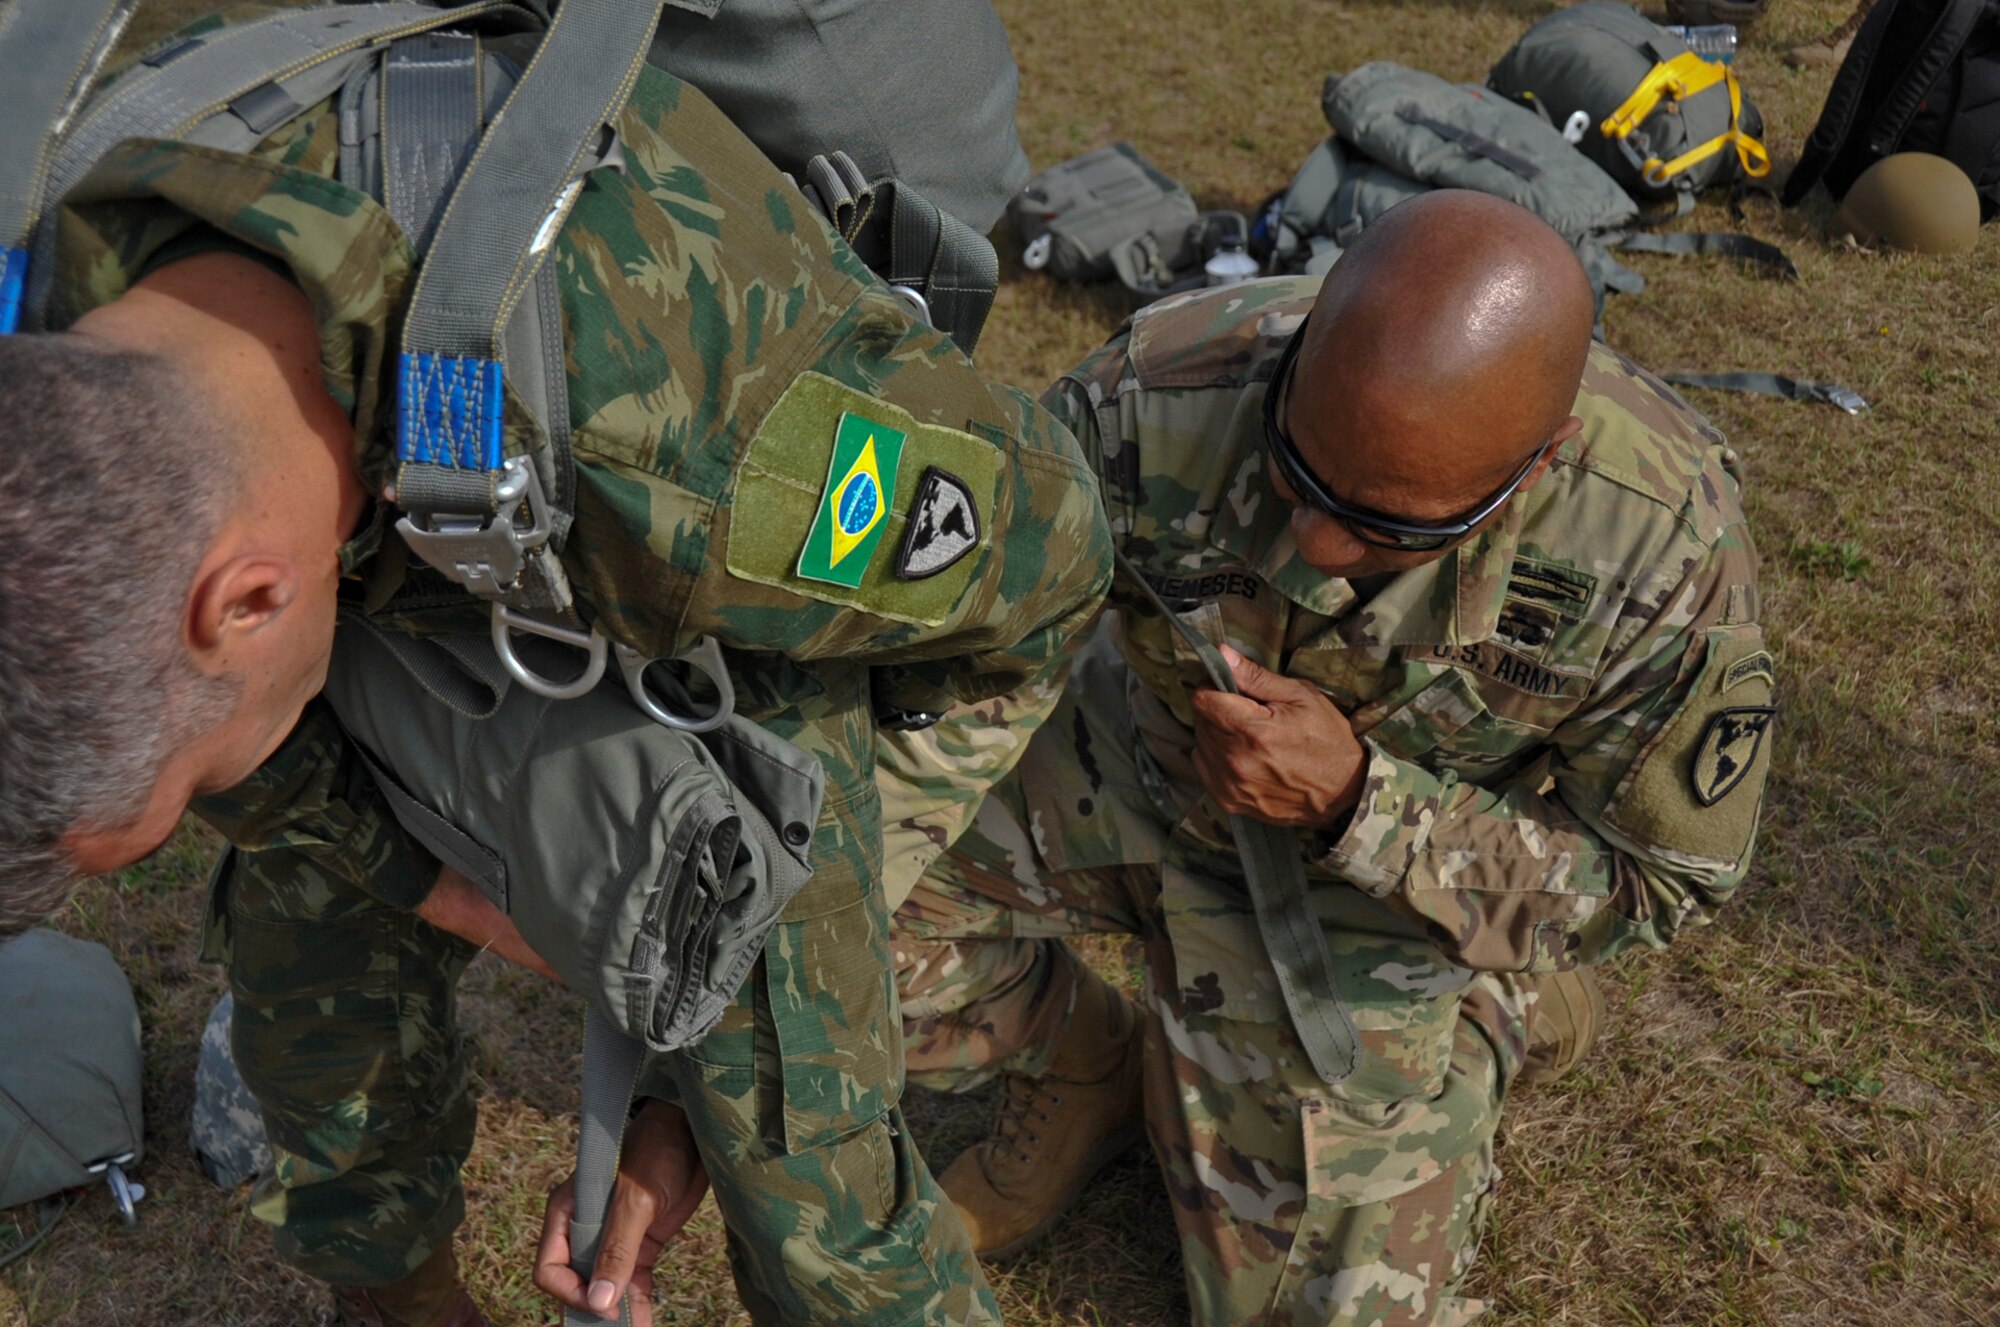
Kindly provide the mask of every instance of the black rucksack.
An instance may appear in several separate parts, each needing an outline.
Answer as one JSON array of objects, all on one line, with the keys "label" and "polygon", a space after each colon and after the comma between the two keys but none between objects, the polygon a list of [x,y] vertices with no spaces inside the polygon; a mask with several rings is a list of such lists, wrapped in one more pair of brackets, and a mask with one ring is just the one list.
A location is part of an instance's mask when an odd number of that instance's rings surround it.
[{"label": "black rucksack", "polygon": [[1983,219],[2000,212],[2000,0],[1879,0],[1864,22],[1836,76],[1819,119],[1784,190],[1783,203],[1796,204],[1821,180],[1838,199],[1875,160],[1901,151],[1923,151],[1946,157],[1966,173],[1980,194]]}]

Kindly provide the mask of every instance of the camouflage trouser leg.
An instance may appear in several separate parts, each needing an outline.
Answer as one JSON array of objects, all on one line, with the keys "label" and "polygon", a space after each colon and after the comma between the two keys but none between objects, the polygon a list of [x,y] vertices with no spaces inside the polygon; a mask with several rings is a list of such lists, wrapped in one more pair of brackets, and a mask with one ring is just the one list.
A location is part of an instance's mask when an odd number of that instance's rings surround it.
[{"label": "camouflage trouser leg", "polygon": [[[837,869],[800,895],[718,1029],[692,1050],[649,1065],[647,1087],[687,1108],[725,1219],[739,1293],[758,1324],[999,1323],[998,1312],[960,1224],[912,1144],[899,1112],[900,1049],[882,903]],[[341,1285],[384,1284],[421,1263],[464,1219],[459,1168],[470,1149],[475,1121],[463,1043],[454,1023],[454,988],[473,950],[411,914],[385,907],[294,853],[233,853],[218,886],[229,929],[237,1065],[261,1105],[275,1155],[274,1171],[253,1196],[253,1212],[272,1226],[280,1254],[311,1276]]]},{"label": "camouflage trouser leg", "polygon": [[[1057,936],[1089,932],[1139,934],[1139,919],[1131,912],[1132,887],[1125,867],[1063,873],[1060,892],[1008,889],[1014,877],[980,862],[1001,853],[1010,861],[1029,850],[1002,798],[1011,782],[982,806],[965,841],[968,851],[950,853],[935,864],[895,915],[893,939],[909,1080],[932,1090],[971,1091],[1002,1072],[1039,1076],[1069,1023],[1077,982],[1077,959]],[[1008,899],[1008,906],[996,906],[995,894]]]},{"label": "camouflage trouser leg", "polygon": [[1495,1179],[1491,1149],[1502,1095],[1523,1051],[1523,992],[1516,982],[1403,959],[1423,943],[1354,932],[1328,920],[1325,931],[1338,968],[1370,1001],[1355,1010],[1370,1069],[1334,1088],[1313,1075],[1271,981],[1240,882],[1223,876],[1231,862],[1182,845],[1162,816],[1146,827],[1124,718],[1080,667],[1077,682],[1009,779],[898,912],[896,944],[914,1065],[927,1085],[950,1088],[1002,1069],[1036,1073],[1067,1020],[1070,985],[1055,934],[1108,929],[1137,932],[1145,950],[1145,1077],[1149,1133],[1177,1214],[1195,1323],[1277,1327],[1446,1324],[1466,1321],[1480,1309],[1455,1293],[1475,1254]]},{"label": "camouflage trouser leg", "polygon": [[232,853],[218,875],[216,903],[227,930],[229,971],[235,1004],[233,1053],[243,1078],[261,1105],[275,1164],[253,1193],[253,1215],[272,1226],[278,1253],[306,1274],[337,1285],[376,1285],[394,1280],[419,1265],[454,1231],[465,1215],[459,1168],[471,1148],[475,1119],[464,1045],[455,1023],[455,986],[474,949],[407,912],[391,909],[288,849]]},{"label": "camouflage trouser leg", "polygon": [[677,1099],[688,1112],[724,1217],[739,1294],[757,1323],[810,1325],[999,1324],[999,1313],[955,1210],[943,1196],[905,1127],[899,1104],[902,1055],[883,903],[873,883],[861,890],[853,874],[829,865],[788,909],[740,996],[714,1031],[690,1051],[653,1062],[645,1088]]}]

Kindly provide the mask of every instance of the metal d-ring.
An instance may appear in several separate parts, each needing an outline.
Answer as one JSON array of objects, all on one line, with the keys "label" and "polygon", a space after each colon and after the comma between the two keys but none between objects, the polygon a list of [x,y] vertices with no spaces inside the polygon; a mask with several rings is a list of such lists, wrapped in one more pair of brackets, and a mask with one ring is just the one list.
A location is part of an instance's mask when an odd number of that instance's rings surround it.
[{"label": "metal d-ring", "polygon": [[890,285],[891,292],[898,298],[927,326],[935,326],[929,303],[923,294],[912,286],[901,284]]},{"label": "metal d-ring", "polygon": [[[580,630],[551,623],[511,609],[496,600],[491,607],[491,643],[503,666],[512,678],[530,691],[550,699],[565,700],[577,698],[591,691],[604,676],[608,660],[608,643],[605,637],[594,630]],[[553,682],[529,669],[514,652],[510,636],[515,630],[553,640],[587,652],[586,666],[578,677],[566,683]]]},{"label": "metal d-ring", "polygon": [[622,644],[616,644],[614,651],[634,701],[648,716],[665,726],[690,733],[703,733],[719,727],[733,715],[735,698],[733,686],[718,642],[711,636],[703,636],[693,647],[674,658],[691,666],[708,676],[717,689],[718,697],[714,709],[706,715],[681,715],[661,704],[645,685],[645,672],[657,659],[649,658]]},{"label": "metal d-ring", "polygon": [[122,1168],[135,1160],[136,1154],[128,1152],[120,1156],[88,1167],[89,1173],[103,1176],[106,1180],[122,1220],[128,1226],[136,1225],[136,1204],[146,1196],[146,1190],[144,1186],[128,1178]]}]

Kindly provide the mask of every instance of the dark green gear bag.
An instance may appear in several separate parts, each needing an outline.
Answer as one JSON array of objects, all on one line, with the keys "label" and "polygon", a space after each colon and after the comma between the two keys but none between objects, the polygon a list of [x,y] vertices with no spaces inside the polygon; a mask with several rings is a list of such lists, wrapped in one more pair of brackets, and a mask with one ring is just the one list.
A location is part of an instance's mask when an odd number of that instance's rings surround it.
[{"label": "dark green gear bag", "polygon": [[41,927],[0,945],[0,1210],[42,1201],[39,1229],[13,1248],[0,1250],[0,1266],[21,1255],[47,1234],[62,1209],[45,1201],[71,1189],[108,1181],[125,1221],[134,1221],[133,1205],[145,1192],[123,1173],[143,1156],[140,1024],[129,981],[104,946]]},{"label": "dark green gear bag", "polygon": [[1488,87],[1538,112],[1641,203],[1672,201],[1684,212],[1700,189],[1763,177],[1769,173],[1771,159],[1760,141],[1764,121],[1729,66],[1703,60],[1680,38],[1617,0],[1596,0],[1551,14],[1533,25],[1490,71]]}]

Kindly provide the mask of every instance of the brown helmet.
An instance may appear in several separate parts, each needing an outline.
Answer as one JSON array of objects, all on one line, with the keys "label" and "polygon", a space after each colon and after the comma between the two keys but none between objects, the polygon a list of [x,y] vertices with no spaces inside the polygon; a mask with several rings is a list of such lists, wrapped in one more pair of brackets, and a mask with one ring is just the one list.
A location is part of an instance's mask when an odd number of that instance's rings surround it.
[{"label": "brown helmet", "polygon": [[1669,22],[1680,25],[1702,25],[1728,23],[1741,27],[1749,25],[1761,17],[1768,7],[1769,0],[1667,0],[1666,8]]},{"label": "brown helmet", "polygon": [[1863,172],[1848,191],[1828,227],[1830,238],[1850,236],[1862,245],[1878,244],[1923,253],[1956,253],[1971,249],[1976,242],[1981,218],[1979,197],[1970,179],[1951,161],[1929,153],[1907,152],[1884,157]]}]

